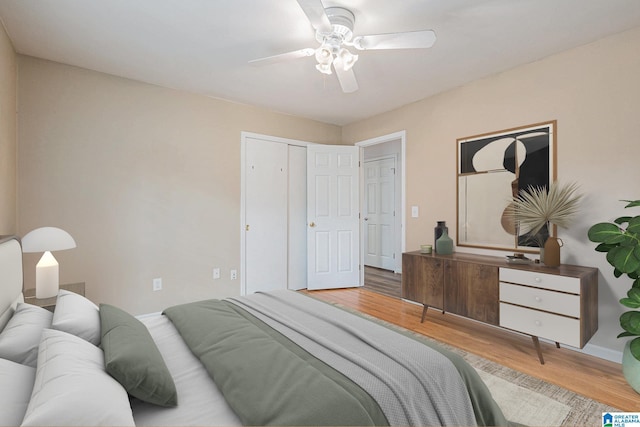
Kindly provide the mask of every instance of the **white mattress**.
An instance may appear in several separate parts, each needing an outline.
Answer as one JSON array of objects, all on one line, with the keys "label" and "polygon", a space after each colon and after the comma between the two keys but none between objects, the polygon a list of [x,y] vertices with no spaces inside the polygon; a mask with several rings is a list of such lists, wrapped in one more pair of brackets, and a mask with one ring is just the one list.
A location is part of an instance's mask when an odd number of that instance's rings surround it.
[{"label": "white mattress", "polygon": [[241,422],[231,409],[203,366],[190,351],[171,322],[165,315],[155,314],[139,318],[149,330],[157,345],[174,380],[178,395],[178,406],[173,408],[164,408],[135,399],[131,401],[136,426],[169,426],[174,425],[240,426]]}]

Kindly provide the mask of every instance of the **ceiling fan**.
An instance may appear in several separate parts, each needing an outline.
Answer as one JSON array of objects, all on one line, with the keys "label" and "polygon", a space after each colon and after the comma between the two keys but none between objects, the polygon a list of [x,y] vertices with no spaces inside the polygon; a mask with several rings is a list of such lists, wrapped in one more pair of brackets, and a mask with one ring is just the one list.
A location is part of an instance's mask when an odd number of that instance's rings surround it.
[{"label": "ceiling fan", "polygon": [[435,44],[436,36],[434,31],[428,30],[382,34],[359,36],[353,37],[353,31],[355,19],[354,15],[350,10],[340,7],[333,7],[325,8],[320,0],[297,0],[315,30],[316,39],[321,45],[317,48],[307,48],[267,57],[253,60],[248,62],[264,64],[305,57],[315,56],[317,62],[316,69],[324,74],[332,74],[332,67],[335,72],[343,92],[350,93],[358,90],[358,84],[352,67],[358,59],[358,55],[351,52],[348,48],[359,50],[405,49],[428,48]]}]

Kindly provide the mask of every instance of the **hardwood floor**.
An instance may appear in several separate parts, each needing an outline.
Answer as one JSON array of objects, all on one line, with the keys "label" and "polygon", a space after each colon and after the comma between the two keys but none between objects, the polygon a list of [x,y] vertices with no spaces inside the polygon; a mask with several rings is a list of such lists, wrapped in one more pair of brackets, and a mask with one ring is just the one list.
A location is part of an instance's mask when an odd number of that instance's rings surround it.
[{"label": "hardwood floor", "polygon": [[401,274],[396,274],[391,271],[368,266],[365,266],[365,273],[364,288],[369,290],[387,295],[392,297],[401,298]]},{"label": "hardwood floor", "polygon": [[444,314],[436,310],[429,310],[424,323],[419,323],[423,307],[405,301],[363,288],[353,288],[336,290],[307,291],[315,297],[351,308],[478,355],[524,373],[558,385],[574,392],[615,407],[623,411],[640,412],[640,396],[627,383],[622,374],[621,365],[564,348],[558,349],[552,344],[541,343],[545,360],[545,366],[539,363],[530,337],[514,333],[450,314]]}]

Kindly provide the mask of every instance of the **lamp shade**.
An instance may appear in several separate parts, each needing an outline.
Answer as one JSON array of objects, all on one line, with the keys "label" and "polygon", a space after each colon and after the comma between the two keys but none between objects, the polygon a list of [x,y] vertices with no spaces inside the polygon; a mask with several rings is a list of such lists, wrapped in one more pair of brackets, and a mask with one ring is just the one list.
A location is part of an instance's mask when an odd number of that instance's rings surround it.
[{"label": "lamp shade", "polygon": [[33,230],[26,234],[21,240],[23,252],[28,253],[52,251],[71,249],[76,247],[76,243],[71,235],[62,229],[55,227],[42,227]]}]

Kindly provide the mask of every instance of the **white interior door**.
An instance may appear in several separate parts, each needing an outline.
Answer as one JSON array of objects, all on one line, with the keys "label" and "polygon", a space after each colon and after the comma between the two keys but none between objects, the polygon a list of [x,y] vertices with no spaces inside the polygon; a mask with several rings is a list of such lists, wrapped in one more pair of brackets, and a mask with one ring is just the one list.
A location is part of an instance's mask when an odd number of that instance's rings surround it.
[{"label": "white interior door", "polygon": [[284,144],[247,137],[245,152],[245,257],[246,261],[245,280],[247,294],[259,291],[266,291],[287,288],[288,270],[288,238],[288,146]]},{"label": "white interior door", "polygon": [[359,147],[347,146],[308,145],[307,150],[307,240],[308,277],[307,284],[308,289],[322,289],[360,286],[359,257]]},{"label": "white interior door", "polygon": [[364,171],[365,183],[364,187],[365,207],[364,218],[365,264],[374,267],[395,271],[394,247],[395,225],[395,181],[396,161],[394,157],[364,162]]}]

